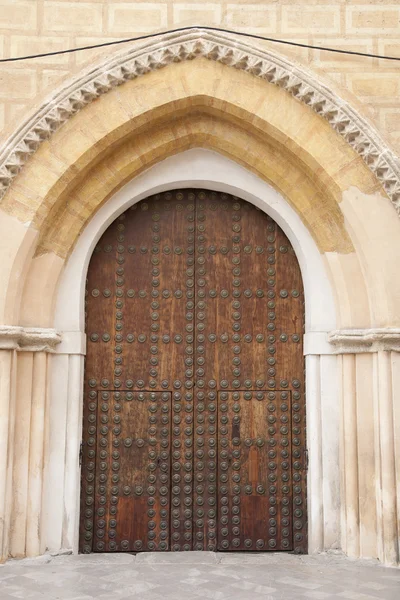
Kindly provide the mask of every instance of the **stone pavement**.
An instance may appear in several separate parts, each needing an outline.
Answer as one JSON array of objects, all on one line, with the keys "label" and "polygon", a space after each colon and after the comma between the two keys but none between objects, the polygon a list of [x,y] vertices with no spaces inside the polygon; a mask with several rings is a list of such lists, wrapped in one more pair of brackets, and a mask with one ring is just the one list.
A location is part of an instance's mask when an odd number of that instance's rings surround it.
[{"label": "stone pavement", "polygon": [[136,556],[124,554],[98,554],[74,556],[41,557],[37,559],[13,560],[0,567],[0,600],[9,600],[18,598],[26,600],[120,600],[133,598],[139,600],[196,600],[200,599],[227,600],[400,600],[400,569],[383,567],[372,561],[352,561],[338,554],[327,554],[315,556],[299,556],[287,554],[219,554],[203,552],[192,553],[140,554]]}]

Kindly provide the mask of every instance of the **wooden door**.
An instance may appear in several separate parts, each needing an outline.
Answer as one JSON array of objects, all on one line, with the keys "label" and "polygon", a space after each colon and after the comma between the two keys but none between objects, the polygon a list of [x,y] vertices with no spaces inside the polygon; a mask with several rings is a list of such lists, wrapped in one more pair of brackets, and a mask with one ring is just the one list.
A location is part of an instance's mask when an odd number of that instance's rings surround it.
[{"label": "wooden door", "polygon": [[291,457],[289,436],[291,420],[290,410],[291,406],[290,391],[262,391],[220,392],[219,397],[219,459],[218,463],[219,483],[219,521],[220,525],[218,550],[293,550],[292,521]]},{"label": "wooden door", "polygon": [[304,299],[300,270],[289,240],[272,219],[243,200],[224,194],[202,190],[181,190],[155,195],[137,204],[120,216],[101,237],[90,262],[87,283],[87,328],[88,346],[85,374],[81,520],[81,551],[200,550],[285,550],[306,551],[306,497],[304,369],[302,348]]},{"label": "wooden door", "polygon": [[97,406],[93,403],[92,417],[97,416],[97,458],[95,468],[95,519],[94,546],[98,550],[152,551],[156,549],[167,550],[169,546],[170,480],[170,414],[171,394],[167,392],[113,392],[103,391],[97,393]]}]

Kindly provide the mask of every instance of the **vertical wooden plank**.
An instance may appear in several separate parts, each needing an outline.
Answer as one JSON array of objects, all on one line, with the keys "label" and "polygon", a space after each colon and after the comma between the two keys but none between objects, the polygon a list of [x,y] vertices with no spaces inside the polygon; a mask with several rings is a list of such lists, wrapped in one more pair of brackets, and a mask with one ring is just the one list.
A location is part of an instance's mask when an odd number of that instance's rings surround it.
[{"label": "vertical wooden plank", "polygon": [[102,552],[107,551],[163,551],[169,548],[170,479],[170,412],[171,394],[167,392],[111,392],[104,391],[99,393],[97,413],[97,445],[94,550]]},{"label": "vertical wooden plank", "polygon": [[275,242],[276,252],[275,299],[276,303],[275,312],[276,361],[277,385],[282,389],[291,389],[292,401],[292,459],[294,534],[294,551],[298,553],[307,553],[308,542],[307,494],[306,415],[305,382],[304,378],[305,368],[303,352],[304,318],[304,293],[299,265],[293,249],[288,239],[282,230],[276,225],[276,237]]},{"label": "vertical wooden plank", "polygon": [[231,315],[232,287],[230,270],[231,244],[231,222],[230,199],[227,195],[201,190],[196,190],[196,237],[195,241],[196,271],[195,291],[196,295],[195,372],[195,409],[196,425],[194,439],[195,456],[194,469],[194,550],[215,550],[217,538],[217,391],[220,386],[227,389],[230,379]]},{"label": "vertical wooden plank", "polygon": [[165,328],[171,343],[164,346],[162,353],[162,360],[166,370],[171,376],[170,387],[173,391],[172,461],[171,518],[171,551],[187,551],[192,549],[193,510],[193,393],[194,381],[193,377],[194,347],[194,298],[195,250],[194,246],[195,224],[195,209],[194,194],[189,190],[166,193],[166,197],[171,206],[170,212],[174,215],[176,233],[167,226],[165,234],[168,238],[168,246],[171,250],[167,257],[165,272],[165,286],[173,286],[171,313],[164,316]]},{"label": "vertical wooden plank", "polygon": [[290,391],[243,391],[241,392],[220,392],[219,397],[219,461],[218,465],[219,485],[219,516],[218,549],[223,550],[251,551],[280,550],[289,550],[293,548],[292,517],[291,458],[290,440],[291,424],[291,406]]}]

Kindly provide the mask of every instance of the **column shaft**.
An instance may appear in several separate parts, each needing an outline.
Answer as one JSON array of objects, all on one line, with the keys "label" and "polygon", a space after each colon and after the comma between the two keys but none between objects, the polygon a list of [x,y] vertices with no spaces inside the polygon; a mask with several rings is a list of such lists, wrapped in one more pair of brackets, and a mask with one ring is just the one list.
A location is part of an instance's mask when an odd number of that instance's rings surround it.
[{"label": "column shaft", "polygon": [[6,528],[8,507],[7,504],[7,483],[10,464],[9,463],[10,454],[12,454],[10,447],[10,436],[9,434],[12,408],[11,406],[12,376],[13,350],[0,350],[0,562],[7,558],[8,534],[8,529]]},{"label": "column shaft", "polygon": [[358,462],[357,439],[357,411],[356,392],[355,369],[355,355],[351,354],[347,354],[342,356],[343,395],[342,399],[344,450],[344,491],[346,524],[346,551],[349,556],[358,557],[360,553],[359,518]]},{"label": "column shaft", "polygon": [[26,556],[37,556],[40,552],[40,523],[42,498],[44,435],[47,376],[47,354],[44,352],[39,352],[34,354],[33,363],[33,374],[32,397],[30,441],[29,462],[28,497],[27,518],[26,541]]}]

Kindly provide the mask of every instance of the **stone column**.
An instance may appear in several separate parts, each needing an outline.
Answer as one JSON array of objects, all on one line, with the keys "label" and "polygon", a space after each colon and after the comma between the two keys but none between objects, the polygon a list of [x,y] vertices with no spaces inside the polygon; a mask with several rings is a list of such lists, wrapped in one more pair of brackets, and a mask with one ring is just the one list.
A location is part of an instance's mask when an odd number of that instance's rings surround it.
[{"label": "stone column", "polygon": [[338,358],[332,354],[333,348],[327,341],[327,334],[323,332],[308,332],[304,339],[304,351],[306,358],[306,390],[307,424],[307,442],[309,462],[308,469],[308,511],[309,533],[309,553],[340,547],[340,504],[338,496],[340,485],[338,432],[339,428],[339,385],[337,364]]},{"label": "stone column", "polygon": [[16,351],[22,328],[1,326],[0,331],[0,563],[8,557],[9,551],[9,539],[12,499],[12,485],[14,445],[15,401],[15,375],[17,358]]},{"label": "stone column", "polygon": [[26,328],[11,326],[0,326],[0,545],[0,560],[5,560],[10,556],[38,555],[39,551],[38,533],[41,511],[43,452],[44,408],[46,399],[47,357],[61,340],[60,335],[52,329]]},{"label": "stone column", "polygon": [[62,549],[78,551],[80,482],[79,452],[81,437],[83,397],[83,379],[84,357],[86,350],[85,335],[78,332],[63,332],[63,342],[58,346],[56,354],[52,354],[52,372],[49,381],[49,406],[47,417],[46,453],[44,468],[44,489],[42,509],[41,552],[48,550],[56,552]]},{"label": "stone column", "polygon": [[31,419],[29,453],[28,488],[27,520],[26,531],[26,556],[37,556],[40,552],[40,538],[39,534],[40,530],[43,478],[44,439],[45,427],[45,418],[47,391],[48,355],[44,352],[33,353],[32,394]]},{"label": "stone column", "polygon": [[399,565],[399,542],[398,537],[399,525],[397,477],[400,467],[400,445],[396,443],[395,428],[399,426],[395,417],[399,415],[399,375],[400,329],[393,328],[341,330],[330,333],[329,339],[340,359],[342,366],[342,391],[341,396],[342,418],[342,459],[341,463],[342,475],[342,546],[345,552],[354,557],[375,557],[387,565]]},{"label": "stone column", "polygon": [[14,377],[15,353],[13,349],[7,349],[3,347],[0,350],[0,562],[8,556],[9,538],[10,512],[11,503],[10,496],[12,484],[13,444],[14,420],[14,404],[12,400],[12,396],[14,391]]}]

